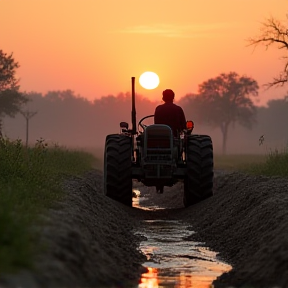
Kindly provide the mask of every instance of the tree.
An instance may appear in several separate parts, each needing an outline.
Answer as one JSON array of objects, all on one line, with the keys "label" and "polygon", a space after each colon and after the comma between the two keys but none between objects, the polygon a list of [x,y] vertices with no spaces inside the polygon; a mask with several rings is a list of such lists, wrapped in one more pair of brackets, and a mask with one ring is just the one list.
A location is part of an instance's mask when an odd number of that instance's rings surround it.
[{"label": "tree", "polygon": [[36,112],[38,111],[32,111],[34,112],[27,110],[25,111],[20,111],[20,112],[24,117],[26,121],[26,139],[25,144],[26,142],[26,148],[28,147],[29,131],[29,120],[38,113]]},{"label": "tree", "polygon": [[250,77],[240,76],[236,72],[231,72],[227,74],[223,73],[216,77],[208,80],[199,85],[197,98],[194,95],[194,100],[198,107],[203,107],[198,111],[202,111],[199,117],[208,124],[214,127],[219,127],[222,134],[222,151],[225,155],[228,135],[228,130],[230,125],[237,122],[244,127],[251,128],[253,123],[256,122],[256,108],[251,99],[250,96],[257,96],[259,87],[256,81]]},{"label": "tree", "polygon": [[[287,54],[288,46],[288,29],[278,20],[272,17],[267,19],[262,24],[261,31],[259,35],[253,38],[248,38],[249,45],[256,46],[260,44],[266,45],[267,50],[269,46],[276,46],[282,50],[284,49]],[[272,82],[265,84],[268,88],[274,86],[283,86],[288,80],[288,60],[285,60],[285,63],[283,71],[281,71],[277,77],[274,77]],[[282,57],[285,59],[288,59],[287,55]]]},{"label": "tree", "polygon": [[1,50],[0,51],[0,138],[2,138],[2,119],[5,115],[13,117],[19,112],[22,105],[28,101],[27,97],[22,93],[19,92],[19,80],[15,77],[16,70],[20,66],[14,59],[12,54],[8,55]]}]

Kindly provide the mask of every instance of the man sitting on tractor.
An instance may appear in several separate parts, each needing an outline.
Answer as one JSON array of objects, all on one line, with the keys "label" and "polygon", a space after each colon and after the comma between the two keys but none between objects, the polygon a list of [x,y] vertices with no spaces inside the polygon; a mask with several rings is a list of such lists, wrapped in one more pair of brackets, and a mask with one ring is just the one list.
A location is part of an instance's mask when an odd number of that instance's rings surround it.
[{"label": "man sitting on tractor", "polygon": [[[162,99],[165,103],[156,107],[154,115],[154,123],[157,124],[163,124],[167,125],[171,128],[174,137],[178,137],[181,131],[183,131],[186,127],[186,120],[185,115],[183,109],[179,106],[173,103],[174,97],[175,97],[175,93],[171,89],[167,89],[163,91],[162,95],[163,95]],[[164,187],[162,185],[158,185],[157,187],[156,185],[156,192],[159,193],[163,193],[163,191]]]},{"label": "man sitting on tractor", "polygon": [[154,123],[157,124],[164,124],[169,126],[172,130],[174,137],[177,137],[182,130],[186,128],[186,120],[183,109],[179,106],[173,103],[174,97],[175,97],[175,93],[171,89],[167,89],[163,91],[162,95],[163,95],[162,99],[165,103],[156,107],[154,115]]}]

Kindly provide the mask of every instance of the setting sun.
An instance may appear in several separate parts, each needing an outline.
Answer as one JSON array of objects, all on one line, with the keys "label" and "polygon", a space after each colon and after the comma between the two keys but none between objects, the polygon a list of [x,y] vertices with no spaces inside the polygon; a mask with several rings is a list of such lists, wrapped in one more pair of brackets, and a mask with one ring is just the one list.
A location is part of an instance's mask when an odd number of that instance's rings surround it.
[{"label": "setting sun", "polygon": [[139,79],[139,82],[142,87],[146,89],[155,89],[159,84],[159,78],[157,74],[153,72],[147,71],[142,74]]}]

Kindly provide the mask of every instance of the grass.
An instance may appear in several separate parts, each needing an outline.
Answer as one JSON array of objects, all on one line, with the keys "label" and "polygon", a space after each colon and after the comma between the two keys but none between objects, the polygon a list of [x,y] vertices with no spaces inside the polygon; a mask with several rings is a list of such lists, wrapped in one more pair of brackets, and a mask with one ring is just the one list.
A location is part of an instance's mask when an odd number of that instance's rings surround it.
[{"label": "grass", "polygon": [[214,155],[214,163],[215,169],[221,169],[231,171],[240,171],[251,174],[256,175],[275,176],[288,177],[288,147],[280,151],[278,150],[271,151],[265,155],[250,154],[244,155]]},{"label": "grass", "polygon": [[20,140],[14,141],[7,139],[2,139],[0,142],[0,273],[12,273],[20,269],[27,268],[33,268],[33,260],[35,256],[41,248],[37,241],[38,234],[33,227],[40,223],[40,214],[50,207],[64,195],[60,185],[64,177],[81,174],[95,166],[96,161],[94,156],[84,151],[70,150],[59,147],[48,147],[42,138],[32,147],[26,148]]},{"label": "grass", "polygon": [[246,167],[245,170],[249,173],[256,175],[275,176],[288,177],[288,147],[281,151],[278,150],[272,151],[266,156],[266,160],[263,164],[255,163],[251,164],[251,165]]}]

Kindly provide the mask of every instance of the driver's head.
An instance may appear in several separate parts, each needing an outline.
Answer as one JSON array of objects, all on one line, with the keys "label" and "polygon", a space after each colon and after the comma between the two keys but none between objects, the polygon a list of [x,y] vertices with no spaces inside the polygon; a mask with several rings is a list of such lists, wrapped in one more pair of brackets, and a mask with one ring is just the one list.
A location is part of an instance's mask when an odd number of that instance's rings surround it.
[{"label": "driver's head", "polygon": [[163,97],[162,98],[164,102],[173,102],[173,101],[175,94],[173,91],[174,90],[168,89],[164,90],[162,93]]}]

